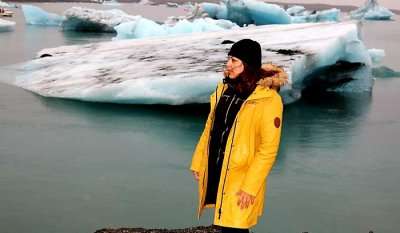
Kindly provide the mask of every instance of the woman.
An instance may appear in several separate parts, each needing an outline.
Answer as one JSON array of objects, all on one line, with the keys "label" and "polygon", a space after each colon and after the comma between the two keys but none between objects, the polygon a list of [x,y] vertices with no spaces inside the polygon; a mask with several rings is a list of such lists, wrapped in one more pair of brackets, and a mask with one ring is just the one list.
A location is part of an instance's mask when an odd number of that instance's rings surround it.
[{"label": "woman", "polygon": [[261,67],[261,48],[258,42],[248,39],[244,39],[233,44],[228,54],[228,59],[224,73],[225,77],[223,83],[219,83],[217,89],[210,97],[211,107],[205,127],[194,152],[190,169],[199,185],[199,197],[198,218],[204,208],[215,207],[214,225],[220,226],[223,233],[249,232],[249,228],[255,225],[262,212],[265,190],[266,179],[274,163],[280,140],[283,105],[281,99],[276,89],[286,83],[287,77],[282,69],[270,64]]}]

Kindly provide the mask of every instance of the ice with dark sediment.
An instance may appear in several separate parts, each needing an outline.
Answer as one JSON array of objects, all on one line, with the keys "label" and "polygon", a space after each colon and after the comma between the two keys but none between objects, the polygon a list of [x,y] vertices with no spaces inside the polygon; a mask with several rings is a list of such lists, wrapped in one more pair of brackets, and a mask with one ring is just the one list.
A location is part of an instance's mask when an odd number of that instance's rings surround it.
[{"label": "ice with dark sediment", "polygon": [[25,22],[30,25],[52,26],[60,26],[64,19],[64,17],[56,14],[47,12],[44,10],[36,6],[23,4],[22,7],[23,15],[24,13]]},{"label": "ice with dark sediment", "polygon": [[351,17],[354,19],[378,20],[391,20],[394,15],[395,14],[388,9],[384,7],[379,5],[377,0],[367,0],[364,5],[359,8],[356,10],[350,12]]},{"label": "ice with dark sediment", "polygon": [[121,10],[117,9],[105,10],[99,10],[82,7],[73,7],[66,10],[64,14],[66,18],[62,24],[63,30],[81,31],[104,32],[115,32],[114,27],[126,22],[134,21],[138,20],[141,16],[136,16],[130,15]]},{"label": "ice with dark sediment", "polygon": [[15,81],[16,85],[46,97],[66,98],[87,101],[138,104],[170,104],[175,105],[208,102],[210,93],[215,89],[217,82],[222,81],[222,69],[232,42],[245,38],[251,38],[261,43],[263,54],[263,63],[270,62],[282,66],[289,76],[289,84],[282,88],[280,92],[287,104],[300,98],[302,91],[313,86],[319,87],[329,91],[352,92],[371,91],[373,83],[371,76],[371,57],[359,36],[358,24],[354,22],[344,22],[342,23],[317,23],[257,26],[171,37],[131,40],[124,40],[44,49],[38,53],[37,58],[22,65]]}]

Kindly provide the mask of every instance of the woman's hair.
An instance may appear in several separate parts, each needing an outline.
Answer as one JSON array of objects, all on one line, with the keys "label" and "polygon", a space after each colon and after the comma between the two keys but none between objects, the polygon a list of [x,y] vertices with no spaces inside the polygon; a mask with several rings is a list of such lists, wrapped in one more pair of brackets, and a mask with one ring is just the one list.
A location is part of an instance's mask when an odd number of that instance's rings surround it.
[{"label": "woman's hair", "polygon": [[259,68],[261,69],[256,69],[248,65],[244,62],[243,61],[244,68],[243,72],[240,74],[238,78],[239,78],[238,82],[236,86],[236,90],[240,93],[245,93],[250,94],[256,87],[260,79],[268,78],[269,77],[271,78],[279,73],[280,71],[272,69],[267,69]]}]

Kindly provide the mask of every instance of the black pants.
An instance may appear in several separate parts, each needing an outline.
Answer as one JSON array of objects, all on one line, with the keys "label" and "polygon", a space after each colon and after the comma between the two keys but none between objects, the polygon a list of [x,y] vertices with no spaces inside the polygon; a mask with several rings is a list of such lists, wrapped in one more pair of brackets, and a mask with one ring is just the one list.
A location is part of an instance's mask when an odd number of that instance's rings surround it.
[{"label": "black pants", "polygon": [[226,227],[221,227],[221,233],[249,233],[249,229],[232,228]]}]

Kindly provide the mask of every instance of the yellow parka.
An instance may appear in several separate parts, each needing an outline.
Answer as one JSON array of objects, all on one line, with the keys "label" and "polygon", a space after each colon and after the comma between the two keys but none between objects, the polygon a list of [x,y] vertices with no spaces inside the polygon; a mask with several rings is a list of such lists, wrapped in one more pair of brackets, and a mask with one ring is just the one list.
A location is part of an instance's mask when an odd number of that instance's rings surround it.
[{"label": "yellow parka", "polygon": [[[199,172],[200,176],[198,184],[199,195],[198,206],[198,217],[199,219],[204,208],[215,207],[214,221],[214,225],[238,228],[249,228],[255,225],[259,216],[261,216],[263,209],[266,187],[267,177],[274,163],[278,150],[280,141],[283,106],[281,98],[277,91],[269,87],[267,80],[260,80],[256,88],[243,104],[237,114],[226,143],[225,152],[217,194],[216,204],[204,204],[207,187],[208,173],[208,148],[210,133],[214,118],[214,111],[220,97],[226,88],[226,84],[219,83],[217,89],[210,97],[210,102],[211,106],[204,130],[195,149],[191,163],[190,170]],[[247,209],[242,209],[237,205],[238,197],[236,193],[241,190],[256,197],[254,203],[250,205]]]}]

